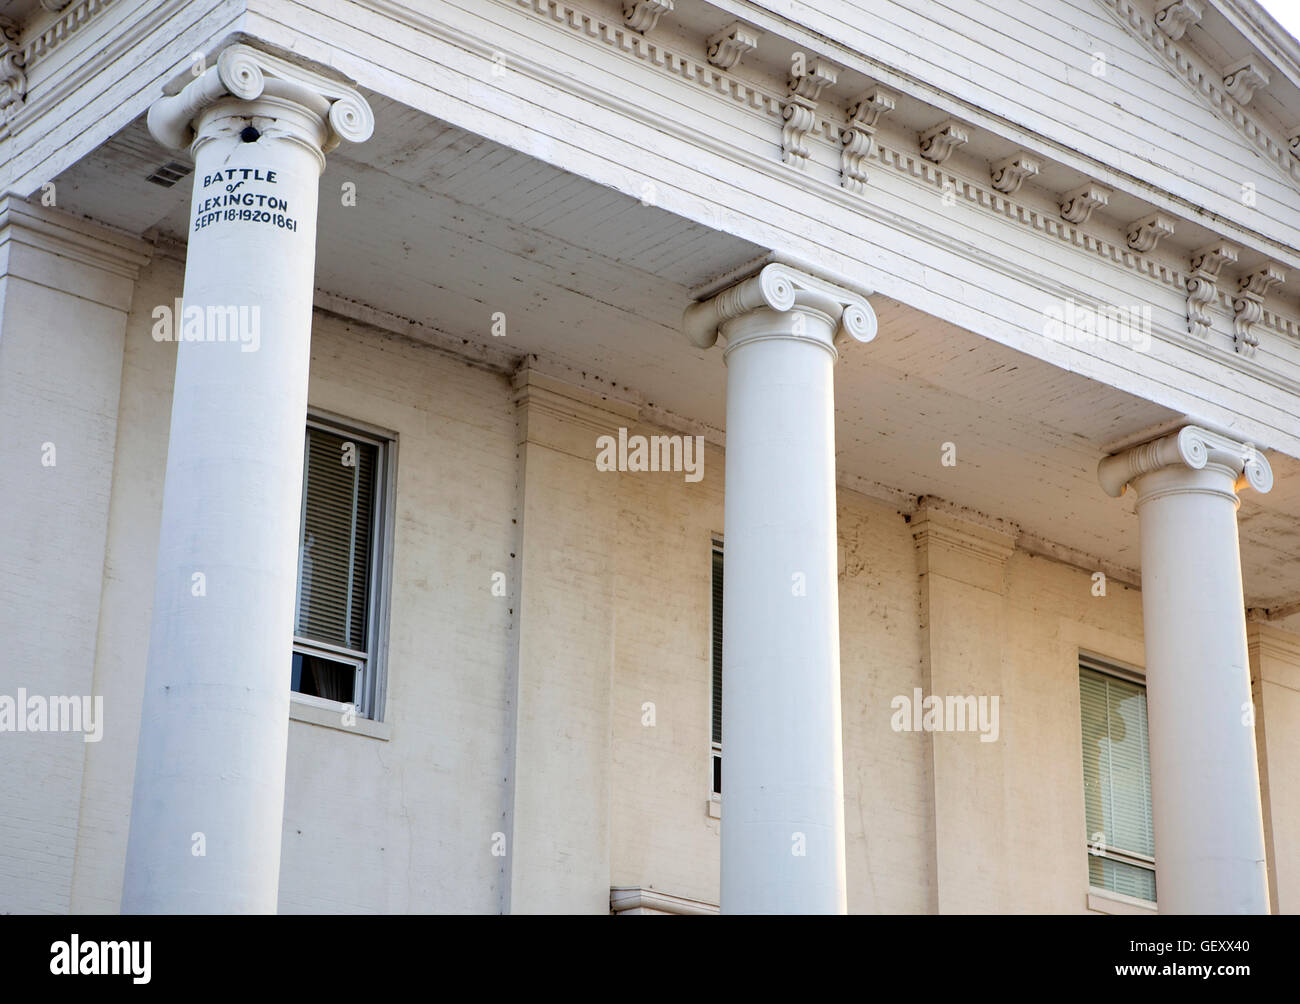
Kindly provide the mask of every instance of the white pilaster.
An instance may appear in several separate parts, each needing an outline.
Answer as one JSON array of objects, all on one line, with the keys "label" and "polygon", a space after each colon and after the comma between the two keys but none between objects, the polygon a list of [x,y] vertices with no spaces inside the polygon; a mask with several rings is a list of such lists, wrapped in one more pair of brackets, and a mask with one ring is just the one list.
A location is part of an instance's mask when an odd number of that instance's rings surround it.
[{"label": "white pilaster", "polygon": [[1264,842],[1253,720],[1236,512],[1239,502],[1236,490],[1248,484],[1261,493],[1272,488],[1272,469],[1253,446],[1190,425],[1173,434],[1102,460],[1098,478],[1108,494],[1119,497],[1130,484],[1136,490],[1140,530],[1152,797],[1158,907],[1161,913],[1239,914],[1269,912]]},{"label": "white pilaster", "polygon": [[772,263],[755,276],[686,311],[683,325],[690,340],[704,348],[723,336],[728,370],[725,517],[722,852],[721,906],[723,913],[845,913],[846,901],[839,651],[833,379],[837,335],[868,342],[876,333],[875,313],[863,298],[783,265]]},{"label": "white pilaster", "polygon": [[[63,212],[8,196],[0,197],[0,510],[0,635],[6,642],[0,665],[0,694],[19,701],[20,688],[33,696],[104,700],[94,677],[111,496],[116,467],[119,406],[127,321],[139,273],[153,249],[132,237]],[[69,912],[87,757],[112,742],[118,723],[110,700],[98,725],[108,742],[86,742],[80,732],[26,731],[0,734],[0,775],[6,779],[0,814],[0,913]]]},{"label": "white pilaster", "polygon": [[241,44],[223,50],[216,66],[149,110],[150,132],[167,147],[190,146],[196,165],[178,350],[149,657],[122,906],[125,912],[274,912],[277,900],[312,304],[318,185],[326,152],[342,138],[362,142],[373,129],[373,117],[359,93]]}]

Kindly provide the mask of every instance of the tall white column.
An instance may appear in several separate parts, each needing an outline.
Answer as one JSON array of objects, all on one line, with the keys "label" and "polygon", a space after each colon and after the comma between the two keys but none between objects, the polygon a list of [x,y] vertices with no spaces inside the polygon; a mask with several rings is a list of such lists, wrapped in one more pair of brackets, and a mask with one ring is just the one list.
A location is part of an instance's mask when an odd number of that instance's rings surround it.
[{"label": "tall white column", "polygon": [[1273,475],[1266,459],[1250,445],[1190,425],[1176,433],[1104,459],[1098,468],[1101,485],[1116,498],[1130,485],[1135,489],[1141,539],[1142,584],[1157,901],[1160,913],[1240,914],[1269,912],[1260,793],[1253,724],[1243,592],[1236,517],[1238,489],[1248,485],[1261,493],[1271,490]]},{"label": "tall white column", "polygon": [[190,149],[196,161],[182,315],[173,319],[178,348],[152,625],[122,906],[125,912],[275,912],[277,900],[289,707],[289,689],[311,329],[318,186],[326,152],[343,139],[364,141],[373,129],[373,114],[357,92],[244,45],[224,49],[216,66],[150,109],[149,129],[164,146]]},{"label": "tall white column", "polygon": [[723,757],[721,904],[723,913],[845,913],[846,903],[839,653],[833,372],[837,335],[868,342],[876,332],[875,314],[864,298],[785,266],[773,263],[753,277],[688,310],[683,323],[688,337],[703,348],[726,338],[727,390],[723,666]]}]

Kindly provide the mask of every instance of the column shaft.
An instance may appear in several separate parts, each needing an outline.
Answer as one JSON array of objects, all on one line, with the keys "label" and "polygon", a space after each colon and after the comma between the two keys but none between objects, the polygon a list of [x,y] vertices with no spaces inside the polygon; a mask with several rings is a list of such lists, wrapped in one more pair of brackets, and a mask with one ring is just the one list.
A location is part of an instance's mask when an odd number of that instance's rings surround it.
[{"label": "column shaft", "polygon": [[840,694],[833,370],[837,343],[846,336],[865,343],[876,336],[876,316],[861,295],[797,269],[773,262],[753,276],[686,310],[682,326],[691,343],[706,349],[722,334],[727,340],[727,434],[725,507],[723,673],[723,748],[721,906],[724,913],[843,913],[847,910]]},{"label": "column shaft", "polygon": [[1120,496],[1131,483],[1136,492],[1141,540],[1143,606],[1157,905],[1161,913],[1239,914],[1268,912],[1268,890],[1237,525],[1237,489],[1248,484],[1263,493],[1271,489],[1273,473],[1254,447],[1209,430],[1188,426],[1178,432],[1101,461],[1098,478],[1109,495]]},{"label": "column shaft", "polygon": [[318,184],[337,111],[317,88],[283,76],[284,65],[242,45],[225,50],[217,67],[150,111],[154,136],[172,144],[194,136],[195,177],[182,313],[175,319],[178,348],[152,625],[123,898],[125,912],[275,912],[278,891],[312,310]]},{"label": "column shaft", "polygon": [[1162,913],[1267,913],[1267,890],[1259,783],[1253,730],[1248,715],[1251,696],[1235,505],[1230,478],[1221,473],[1168,470],[1145,475],[1142,489],[1153,491],[1157,477],[1186,483],[1191,475],[1207,483],[1205,490],[1181,490],[1144,499],[1139,505],[1153,820],[1156,841],[1157,900]]}]

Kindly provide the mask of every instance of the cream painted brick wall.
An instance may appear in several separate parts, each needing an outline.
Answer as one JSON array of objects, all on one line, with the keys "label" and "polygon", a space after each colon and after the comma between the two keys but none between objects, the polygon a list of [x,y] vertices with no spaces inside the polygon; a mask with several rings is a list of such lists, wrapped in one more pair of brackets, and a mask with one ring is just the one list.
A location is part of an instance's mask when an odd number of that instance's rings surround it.
[{"label": "cream painted brick wall", "polygon": [[[504,709],[510,613],[507,600],[490,596],[491,572],[510,569],[515,481],[514,419],[508,379],[416,344],[317,313],[314,329],[310,406],[393,430],[399,437],[387,720],[393,737],[387,742],[293,720],[290,729],[280,901],[281,912],[495,911],[499,906],[500,862],[491,856],[491,834],[503,828]],[[183,270],[164,258],[142,275],[128,329],[104,596],[96,664],[96,692],[104,694],[108,724],[103,742],[89,748],[73,906],[78,911],[115,911],[120,898],[148,634],[176,346],[152,341],[148,311],[180,294]],[[53,862],[67,876],[72,862]]]},{"label": "cream painted brick wall", "polygon": [[120,902],[150,628],[176,350],[175,344],[151,339],[151,312],[156,304],[170,304],[183,286],[183,268],[174,260],[159,258],[140,276],[127,325],[102,598],[94,665],[95,693],[104,696],[105,739],[86,747],[85,775],[81,788],[81,815],[71,902],[72,912],[117,912]]},{"label": "cream painted brick wall", "polygon": [[849,911],[864,913],[918,913],[927,910],[933,879],[929,851],[933,837],[933,814],[926,739],[921,733],[895,733],[890,729],[891,699],[921,685],[919,608],[920,600],[915,548],[904,516],[890,507],[842,489],[839,494],[841,676],[848,895]]},{"label": "cream painted brick wall", "polygon": [[318,314],[313,331],[311,406],[395,431],[399,436],[387,709],[392,738],[387,742],[296,721],[291,722],[280,896],[281,912],[494,912],[499,905],[500,860],[492,856],[492,833],[502,830],[506,688],[510,622],[509,599],[491,596],[492,571],[510,572],[516,471],[513,411],[508,380],[424,347]]},{"label": "cream painted brick wall", "polygon": [[[282,912],[496,911],[503,895],[503,862],[491,855],[492,833],[510,830],[506,804],[507,740],[513,599],[490,596],[492,571],[516,575],[517,435],[509,379],[413,342],[318,313],[313,338],[311,405],[399,433],[387,742],[297,721],[291,722],[280,904]],[[602,557],[611,574],[608,744],[591,742],[583,755],[591,776],[608,776],[609,791],[556,793],[554,812],[571,811],[577,798],[608,805],[608,882],[717,902],[719,823],[708,816],[710,538],[722,528],[723,454],[709,446],[703,483],[689,484],[678,474],[611,475],[610,491],[548,478],[546,506],[616,529]],[[1001,725],[1002,811],[979,830],[996,838],[959,847],[972,860],[995,860],[1007,886],[1003,903],[960,902],[961,909],[1082,912],[1087,888],[1076,658],[1078,647],[1126,661],[1141,662],[1141,595],[1113,581],[1105,598],[1092,597],[1089,572],[1018,552],[1006,564],[1002,639]],[[853,912],[925,912],[935,892],[933,779],[925,736],[890,730],[891,698],[922,685],[918,558],[908,522],[891,506],[842,489],[838,513],[841,548],[840,606],[849,906]],[[120,893],[149,617],[174,350],[149,338],[148,310],[180,290],[181,268],[162,258],[142,276],[128,330],[95,681],[109,711],[105,740],[88,751],[72,902],[75,910],[115,910]],[[1269,730],[1300,730],[1285,700],[1270,706]],[[31,860],[28,867],[66,873],[68,862]],[[568,725],[559,717],[542,727],[561,741]],[[655,727],[640,724],[645,701],[655,703]],[[1298,786],[1289,771],[1275,771],[1273,785]],[[577,625],[550,624],[560,636]]]},{"label": "cream painted brick wall", "polygon": [[[103,267],[120,248],[115,239],[70,217],[5,204],[0,253],[0,631],[6,647],[0,662],[0,694],[16,702],[24,689],[29,697],[81,699],[93,695],[93,664],[105,564],[125,327],[134,288],[125,259],[120,270]],[[69,909],[86,751],[95,745],[76,732],[6,732],[0,734],[0,913],[65,912]]]}]

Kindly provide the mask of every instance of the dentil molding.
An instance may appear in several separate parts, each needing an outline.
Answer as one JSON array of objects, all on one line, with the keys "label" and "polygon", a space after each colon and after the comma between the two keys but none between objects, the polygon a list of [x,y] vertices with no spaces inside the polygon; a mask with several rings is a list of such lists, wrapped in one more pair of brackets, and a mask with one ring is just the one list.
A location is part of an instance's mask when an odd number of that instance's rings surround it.
[{"label": "dentil molding", "polygon": [[[1250,144],[1264,152],[1267,158],[1293,181],[1300,181],[1300,159],[1294,156],[1288,142],[1280,142],[1260,122],[1245,111],[1245,103],[1231,92],[1224,73],[1217,73],[1188,48],[1180,35],[1178,41],[1159,24],[1160,14],[1169,9],[1163,6],[1154,20],[1148,20],[1135,0],[1098,0],[1118,23],[1158,52],[1174,72],[1218,114],[1229,121]],[[1233,84],[1247,102],[1255,89],[1254,77],[1247,76]],[[1197,9],[1201,9],[1201,0],[1196,0]]]}]

